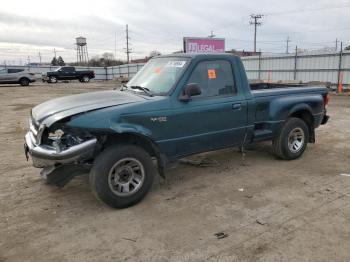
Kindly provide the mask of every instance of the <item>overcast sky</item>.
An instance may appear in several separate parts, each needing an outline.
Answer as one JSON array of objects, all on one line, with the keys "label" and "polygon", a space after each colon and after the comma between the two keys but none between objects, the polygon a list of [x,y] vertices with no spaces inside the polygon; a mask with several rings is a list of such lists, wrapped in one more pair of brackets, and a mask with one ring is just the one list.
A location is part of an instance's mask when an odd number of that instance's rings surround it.
[{"label": "overcast sky", "polygon": [[269,0],[241,1],[229,0],[135,0],[130,1],[122,0],[103,0],[95,1],[61,0],[56,1],[38,0],[10,0],[1,2],[0,15],[0,64],[5,60],[9,63],[27,62],[28,56],[31,62],[39,62],[39,51],[45,63],[53,58],[53,49],[67,61],[75,61],[75,53],[73,44],[76,37],[81,35],[87,37],[89,57],[107,52],[115,52],[115,33],[117,37],[117,58],[125,60],[125,24],[129,24],[132,51],[131,58],[140,58],[146,56],[153,50],[157,50],[164,54],[181,50],[183,36],[208,36],[212,29],[217,37],[222,37],[226,39],[226,49],[253,50],[253,27],[249,25],[250,14],[257,13],[266,15],[261,19],[262,24],[258,29],[258,38],[257,48],[267,52],[285,52],[287,36],[291,38],[290,46],[303,48],[314,49],[326,47],[335,47],[336,37],[350,45],[350,1],[336,0]]}]

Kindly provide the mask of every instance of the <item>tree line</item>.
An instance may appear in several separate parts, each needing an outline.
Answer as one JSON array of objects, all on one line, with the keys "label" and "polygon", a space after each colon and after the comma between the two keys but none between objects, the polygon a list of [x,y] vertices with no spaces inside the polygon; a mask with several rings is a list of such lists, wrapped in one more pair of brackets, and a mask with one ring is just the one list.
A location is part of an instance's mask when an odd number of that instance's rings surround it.
[{"label": "tree line", "polygon": [[[75,66],[92,66],[96,67],[113,66],[124,64],[127,63],[124,61],[115,59],[113,53],[106,52],[101,55],[102,56],[97,55],[92,57],[89,61],[88,63],[81,62],[77,62],[69,63],[70,65]],[[51,61],[51,65],[54,66],[65,66],[66,64],[61,56],[57,57],[53,57]]]},{"label": "tree line", "polygon": [[[98,55],[94,56],[90,59],[89,59],[88,63],[77,62],[69,63],[70,65],[75,66],[87,66],[100,67],[115,66],[125,64],[128,62],[115,58],[113,53],[109,52],[106,52],[101,55]],[[52,66],[65,66],[66,64],[61,56],[57,57],[59,58],[53,57],[51,63]],[[151,58],[162,54],[158,51],[153,51],[151,52],[150,52],[149,56],[144,59],[146,61]]]}]

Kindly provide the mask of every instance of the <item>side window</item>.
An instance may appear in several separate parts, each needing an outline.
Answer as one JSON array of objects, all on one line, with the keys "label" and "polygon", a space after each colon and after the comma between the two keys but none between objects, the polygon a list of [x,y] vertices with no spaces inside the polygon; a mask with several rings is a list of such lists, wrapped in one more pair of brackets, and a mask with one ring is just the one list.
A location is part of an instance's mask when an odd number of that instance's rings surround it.
[{"label": "side window", "polygon": [[194,83],[198,84],[201,90],[201,95],[194,97],[194,99],[198,97],[207,97],[220,96],[231,95],[236,94],[236,88],[231,65],[228,61],[220,60],[215,61],[205,61],[198,63],[191,75],[187,83]]},{"label": "side window", "polygon": [[8,69],[8,73],[17,73],[25,71],[22,69]]}]

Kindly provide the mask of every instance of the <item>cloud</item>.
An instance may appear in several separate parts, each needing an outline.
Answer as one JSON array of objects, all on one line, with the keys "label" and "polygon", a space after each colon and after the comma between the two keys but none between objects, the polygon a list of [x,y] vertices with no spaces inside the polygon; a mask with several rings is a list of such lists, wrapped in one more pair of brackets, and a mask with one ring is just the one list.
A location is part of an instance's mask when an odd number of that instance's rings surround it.
[{"label": "cloud", "polygon": [[129,23],[130,35],[130,41],[133,51],[132,58],[147,56],[153,49],[165,53],[180,50],[182,46],[182,37],[187,36],[208,36],[213,29],[215,35],[226,38],[226,48],[252,50],[253,27],[249,25],[249,15],[253,13],[269,14],[262,19],[262,24],[258,29],[258,49],[270,52],[284,52],[287,35],[293,42],[289,45],[297,45],[303,48],[316,48],[333,45],[336,38],[348,41],[347,34],[350,29],[346,27],[350,19],[347,14],[350,8],[350,4],[346,1],[335,1],[326,0],[314,1],[290,0],[282,1],[278,0],[244,1],[222,0],[218,1],[206,0],[178,1],[162,0],[143,0],[123,1],[102,0],[92,5],[85,1],[75,1],[61,0],[62,4],[53,9],[47,1],[36,1],[37,4],[15,0],[3,3],[0,13],[0,59],[25,59],[28,55],[37,60],[39,50],[43,55],[43,60],[48,61],[53,57],[53,48],[57,49],[64,57],[66,61],[74,61],[75,57],[74,45],[75,37],[82,35],[87,37],[90,56],[100,54],[106,51],[114,52],[115,46],[115,32],[117,36],[117,54],[118,58],[124,58],[125,36],[125,24]]}]

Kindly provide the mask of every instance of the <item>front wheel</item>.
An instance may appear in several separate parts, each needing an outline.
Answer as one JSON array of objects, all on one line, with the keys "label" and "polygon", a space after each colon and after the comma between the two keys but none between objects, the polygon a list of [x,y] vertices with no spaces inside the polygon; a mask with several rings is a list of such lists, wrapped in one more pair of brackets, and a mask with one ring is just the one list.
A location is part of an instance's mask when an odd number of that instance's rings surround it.
[{"label": "front wheel", "polygon": [[309,129],[305,122],[302,119],[293,117],[288,119],[283,126],[279,134],[273,141],[273,149],[275,154],[280,158],[287,160],[292,160],[297,158],[301,156],[305,150],[307,146],[307,142],[309,141]]},{"label": "front wheel", "polygon": [[49,78],[49,82],[52,83],[57,83],[57,77],[53,76],[50,76]]},{"label": "front wheel", "polygon": [[153,177],[155,172],[155,168],[151,159],[150,155],[141,148],[133,145],[121,145],[108,148],[97,157],[91,170],[89,179],[91,188],[96,197],[112,207],[117,208],[123,208],[131,206],[142,200],[150,189],[153,183]]}]

